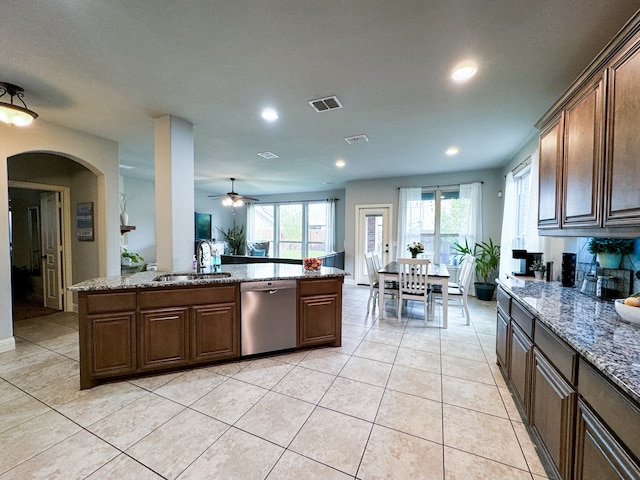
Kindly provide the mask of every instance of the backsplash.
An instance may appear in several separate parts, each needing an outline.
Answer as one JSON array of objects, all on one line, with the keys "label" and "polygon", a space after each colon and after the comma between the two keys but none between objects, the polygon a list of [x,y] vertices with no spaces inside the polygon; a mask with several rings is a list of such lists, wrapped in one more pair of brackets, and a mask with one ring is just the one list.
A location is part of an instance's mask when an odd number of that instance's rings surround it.
[{"label": "backsplash", "polygon": [[639,246],[640,242],[636,239],[635,252],[627,255],[623,255],[622,261],[619,269],[606,269],[600,268],[596,260],[596,255],[589,253],[587,249],[587,244],[590,238],[579,238],[576,267],[576,288],[580,288],[587,274],[592,273],[598,276],[612,276],[613,288],[619,292],[619,297],[625,297],[632,293],[640,292],[640,280],[636,276],[636,272],[640,271],[640,255]]}]

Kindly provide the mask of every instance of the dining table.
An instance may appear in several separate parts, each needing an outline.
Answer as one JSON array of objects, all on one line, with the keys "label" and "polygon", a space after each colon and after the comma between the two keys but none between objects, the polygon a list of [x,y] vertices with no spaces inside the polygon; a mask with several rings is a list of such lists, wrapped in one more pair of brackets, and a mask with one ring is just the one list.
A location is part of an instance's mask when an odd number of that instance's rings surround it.
[{"label": "dining table", "polygon": [[[427,276],[429,284],[434,284],[441,285],[442,295],[443,321],[443,328],[447,329],[448,323],[448,284],[450,276],[449,272],[445,265],[441,264],[429,263]],[[378,304],[380,319],[384,319],[384,304],[385,282],[389,282],[398,281],[400,269],[398,262],[393,261],[378,270],[379,282]],[[402,308],[399,304],[398,308]]]}]

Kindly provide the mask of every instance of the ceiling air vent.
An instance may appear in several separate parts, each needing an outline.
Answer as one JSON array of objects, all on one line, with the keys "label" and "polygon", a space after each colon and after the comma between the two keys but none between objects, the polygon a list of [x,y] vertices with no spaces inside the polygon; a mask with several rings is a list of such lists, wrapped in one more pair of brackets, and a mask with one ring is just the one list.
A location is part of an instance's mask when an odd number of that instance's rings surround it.
[{"label": "ceiling air vent", "polygon": [[257,154],[259,155],[259,156],[267,160],[278,158],[280,157],[272,152],[261,152]]},{"label": "ceiling air vent", "polygon": [[339,99],[335,96],[331,96],[324,98],[320,99],[312,100],[308,102],[316,112],[321,113],[327,111],[338,109],[343,107]]},{"label": "ceiling air vent", "polygon": [[344,139],[347,143],[351,145],[364,143],[369,141],[368,137],[363,134],[359,134],[361,135],[357,135],[348,137],[344,137]]}]

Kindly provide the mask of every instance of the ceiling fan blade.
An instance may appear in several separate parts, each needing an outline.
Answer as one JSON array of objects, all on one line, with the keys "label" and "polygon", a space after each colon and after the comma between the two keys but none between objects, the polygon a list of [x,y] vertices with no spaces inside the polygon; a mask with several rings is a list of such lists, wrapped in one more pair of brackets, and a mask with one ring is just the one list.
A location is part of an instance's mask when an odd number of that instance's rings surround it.
[{"label": "ceiling fan blade", "polygon": [[256,201],[256,202],[260,200],[258,199],[253,197],[238,195],[238,198],[241,198],[243,200]]}]

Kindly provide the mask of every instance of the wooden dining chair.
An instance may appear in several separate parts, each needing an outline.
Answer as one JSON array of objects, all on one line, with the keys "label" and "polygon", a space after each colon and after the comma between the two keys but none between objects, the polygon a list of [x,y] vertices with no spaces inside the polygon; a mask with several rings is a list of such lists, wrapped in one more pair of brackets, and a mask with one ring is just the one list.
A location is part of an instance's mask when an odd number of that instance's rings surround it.
[{"label": "wooden dining chair", "polygon": [[398,322],[401,322],[402,311],[406,300],[415,300],[424,302],[424,317],[426,322],[428,318],[430,292],[428,278],[428,268],[430,260],[421,258],[398,258],[399,272],[399,290],[397,314]]}]

